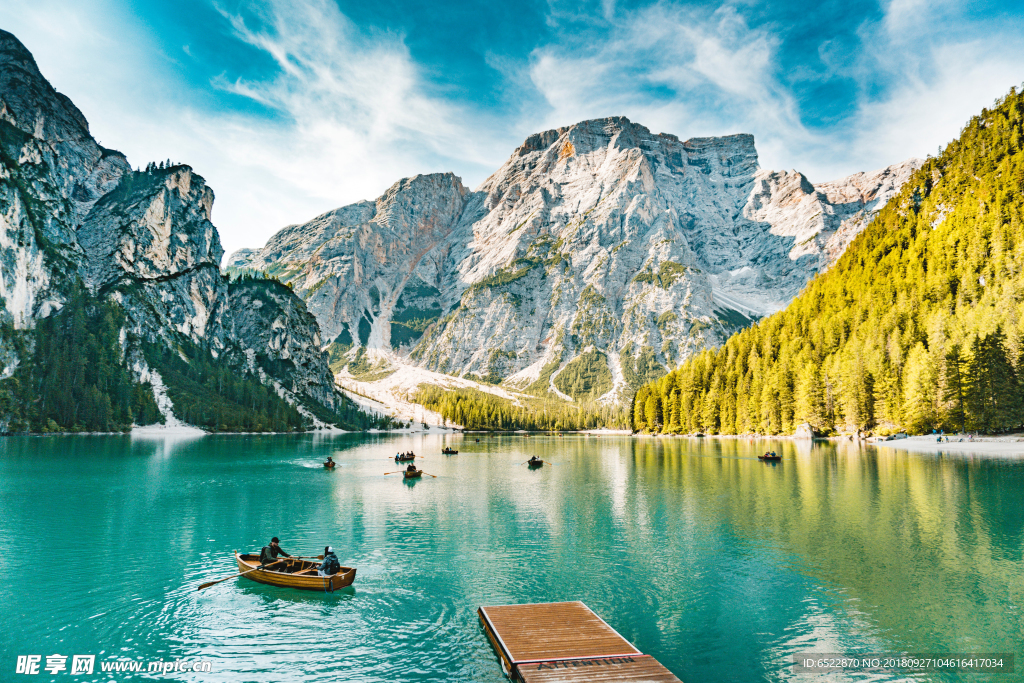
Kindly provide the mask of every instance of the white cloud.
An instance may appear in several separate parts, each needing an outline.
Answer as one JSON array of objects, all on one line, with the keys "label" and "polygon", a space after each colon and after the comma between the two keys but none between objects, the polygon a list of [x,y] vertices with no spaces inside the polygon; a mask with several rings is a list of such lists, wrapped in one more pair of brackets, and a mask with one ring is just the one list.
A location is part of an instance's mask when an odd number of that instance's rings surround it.
[{"label": "white cloud", "polygon": [[907,75],[888,99],[863,102],[854,121],[855,136],[849,150],[849,162],[880,166],[878,159],[899,159],[937,153],[939,147],[958,137],[963,126],[984,107],[991,107],[995,100],[1006,94],[1011,85],[1019,84],[1024,74],[1024,64],[993,52],[985,42],[942,45],[930,54],[936,72],[928,79]]},{"label": "white cloud", "polygon": [[651,128],[688,137],[750,132],[756,134],[761,159],[785,148],[821,143],[801,123],[792,96],[777,82],[774,72],[778,39],[766,30],[750,28],[735,10],[727,5],[712,13],[699,10],[672,8],[660,4],[625,14],[604,39],[556,43],[536,49],[530,74],[551,108],[544,121],[549,125],[563,125],[584,119],[620,114]]},{"label": "white cloud", "polygon": [[201,89],[218,88],[275,110],[277,117],[206,110],[190,104],[196,91],[179,77],[176,59],[189,59],[181,51],[171,57],[153,53],[147,27],[136,25],[132,16],[100,0],[73,9],[45,0],[31,8],[23,5],[4,24],[34,52],[45,76],[80,107],[91,123],[92,132],[104,145],[124,151],[134,165],[167,158],[191,164],[216,192],[214,219],[226,250],[261,245],[280,228],[353,201],[375,198],[402,177],[439,171],[462,171],[464,183],[477,183],[509,153],[508,142],[486,144],[494,135],[469,119],[470,114],[429,91],[400,36],[363,30],[345,17],[332,2],[280,0],[253,6],[247,14],[222,13],[236,38],[272,57],[280,71],[262,80],[217,80]]},{"label": "white cloud", "polygon": [[[782,79],[778,56],[782,39],[768,28],[747,26],[738,8],[725,4],[712,13],[657,4],[629,13],[620,10],[609,32],[586,35],[583,41],[565,35],[534,51],[530,77],[550,106],[542,121],[548,126],[565,125],[583,119],[622,114],[657,131],[672,132],[684,138],[742,132],[754,133],[762,166],[769,168],[797,168],[818,182],[928,154],[955,137],[968,119],[1024,78],[1023,42],[1012,26],[997,28],[958,18],[959,4],[921,0],[892,0],[881,21],[860,26],[861,51],[841,62],[829,37],[823,37],[819,52],[828,61],[829,77],[843,76],[857,82],[855,105],[842,122],[826,130],[806,127],[799,105]],[[971,30],[984,32],[985,39],[971,39]],[[820,79],[821,75],[809,70],[802,77]]]}]

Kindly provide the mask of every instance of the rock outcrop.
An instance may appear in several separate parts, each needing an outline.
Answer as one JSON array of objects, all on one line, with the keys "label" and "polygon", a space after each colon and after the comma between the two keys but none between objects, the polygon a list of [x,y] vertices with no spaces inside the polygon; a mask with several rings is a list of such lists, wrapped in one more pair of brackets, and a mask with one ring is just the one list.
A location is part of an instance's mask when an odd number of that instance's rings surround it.
[{"label": "rock outcrop", "polygon": [[134,324],[133,332],[151,341],[161,337],[169,342],[179,335],[196,344],[208,347],[216,354],[225,347],[225,315],[227,300],[227,280],[220,274],[219,264],[224,252],[210,217],[214,196],[202,178],[185,165],[127,175],[115,189],[97,201],[78,231],[79,242],[85,252],[81,270],[82,278],[90,290],[114,297],[125,309]]},{"label": "rock outcrop", "polygon": [[321,341],[320,331],[315,318],[289,289],[276,281],[241,278],[229,284],[228,308],[232,325],[228,338],[246,341],[242,351],[246,356],[248,367],[299,401],[311,399],[322,405],[334,407],[338,399],[333,379]]},{"label": "rock outcrop", "polygon": [[[234,285],[219,271],[223,250],[211,217],[214,194],[202,178],[186,165],[152,166],[145,171],[133,171],[123,155],[97,145],[81,112],[44,79],[31,55],[12,34],[0,30],[0,278],[0,322],[23,329],[61,309],[69,291],[81,280],[92,294],[117,300],[126,313],[121,354],[140,379],[154,379],[140,352],[141,344],[192,345],[268,384],[293,403],[305,406],[322,416],[345,401],[334,385],[315,320],[291,291],[272,282],[249,281]],[[18,362],[3,345],[4,378]]]},{"label": "rock outcrop", "polygon": [[82,256],[74,233],[99,196],[111,190],[130,169],[123,155],[99,146],[90,135],[86,119],[70,100],[53,89],[41,74],[30,53],[14,36],[0,29],[0,297],[4,302],[0,317],[20,328],[30,327],[36,317],[45,316],[62,306],[61,290],[66,288]]},{"label": "rock outcrop", "polygon": [[246,250],[233,254],[227,266],[259,270],[289,283],[316,316],[325,337],[351,346],[354,342],[374,349],[401,345],[409,336],[400,323],[439,313],[440,287],[446,279],[443,266],[448,254],[451,234],[462,212],[468,191],[452,173],[411,177],[397,183],[375,202],[362,202],[331,211],[305,224],[290,226],[279,232],[259,251]]},{"label": "rock outcrop", "polygon": [[682,140],[671,134],[656,134],[621,117],[589,121],[532,136],[478,189],[468,193],[450,173],[402,180],[377,201],[353,204],[277,233],[263,249],[239,251],[230,258],[231,267],[265,272],[295,286],[338,353],[364,346],[371,354],[402,353],[429,370],[582,397],[602,386],[603,401],[621,400],[633,388],[702,349],[720,345],[729,334],[786,305],[816,272],[826,269],[921,162],[913,160],[886,169],[815,186],[802,173],[760,170],[752,135]]}]

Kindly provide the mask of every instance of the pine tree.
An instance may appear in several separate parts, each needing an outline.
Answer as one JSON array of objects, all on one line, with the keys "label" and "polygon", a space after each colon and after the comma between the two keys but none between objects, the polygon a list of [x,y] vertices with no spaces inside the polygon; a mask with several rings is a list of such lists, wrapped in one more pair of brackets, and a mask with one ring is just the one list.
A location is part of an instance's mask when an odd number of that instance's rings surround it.
[{"label": "pine tree", "polygon": [[965,374],[968,365],[967,360],[962,356],[960,345],[952,344],[945,357],[946,362],[944,379],[945,389],[943,398],[950,406],[947,412],[949,418],[962,432],[966,431],[966,414],[965,405],[966,387]]},{"label": "pine tree", "polygon": [[904,372],[904,400],[906,408],[905,423],[910,430],[919,432],[926,431],[935,423],[937,416],[936,404],[938,377],[932,358],[922,342],[918,342],[908,355]]}]

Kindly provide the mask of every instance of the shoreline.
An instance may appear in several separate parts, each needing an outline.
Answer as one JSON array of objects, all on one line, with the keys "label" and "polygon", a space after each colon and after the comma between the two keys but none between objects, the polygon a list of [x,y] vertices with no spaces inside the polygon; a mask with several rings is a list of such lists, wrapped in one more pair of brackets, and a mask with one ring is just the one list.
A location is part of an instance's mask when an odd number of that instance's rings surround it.
[{"label": "shoreline", "polygon": [[683,438],[695,440],[709,439],[732,440],[781,440],[807,444],[826,442],[838,445],[846,443],[878,448],[886,448],[911,452],[939,454],[947,452],[953,452],[961,454],[1024,458],[1024,434],[1011,434],[999,436],[981,436],[968,440],[967,435],[949,435],[950,441],[938,442],[936,435],[921,435],[889,440],[880,440],[858,439],[850,435],[808,438],[791,435],[764,435],[754,434],[732,435],[650,434],[633,434],[637,437],[658,438]]},{"label": "shoreline", "polygon": [[634,434],[630,430],[596,429],[573,431],[504,431],[460,430],[448,428],[408,429],[349,431],[337,429],[316,429],[300,432],[210,432],[191,426],[179,424],[174,426],[154,425],[135,427],[129,432],[66,432],[1,434],[5,437],[93,436],[124,436],[143,439],[195,439],[211,436],[273,436],[316,435],[332,436],[349,434],[418,436],[445,436],[462,435],[466,438],[476,435],[597,436],[633,437],[647,439],[729,440],[762,441],[788,441],[809,446],[814,443],[847,444],[909,452],[937,454],[950,453],[993,457],[1024,458],[1024,433],[998,436],[980,436],[970,440],[965,436],[953,435],[948,442],[938,442],[935,435],[922,435],[890,440],[857,439],[851,436],[816,437],[810,438],[791,435],[764,435],[754,434],[732,435],[655,434]]}]

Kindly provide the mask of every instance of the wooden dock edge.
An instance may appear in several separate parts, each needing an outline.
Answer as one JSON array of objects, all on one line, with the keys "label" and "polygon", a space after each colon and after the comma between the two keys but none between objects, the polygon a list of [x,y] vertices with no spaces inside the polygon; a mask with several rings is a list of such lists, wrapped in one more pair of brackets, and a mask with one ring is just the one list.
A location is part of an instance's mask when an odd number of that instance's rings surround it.
[{"label": "wooden dock edge", "polygon": [[483,607],[478,608],[478,615],[484,630],[494,649],[499,657],[503,671],[508,678],[513,678],[514,667],[509,654],[493,626],[490,622]]}]

